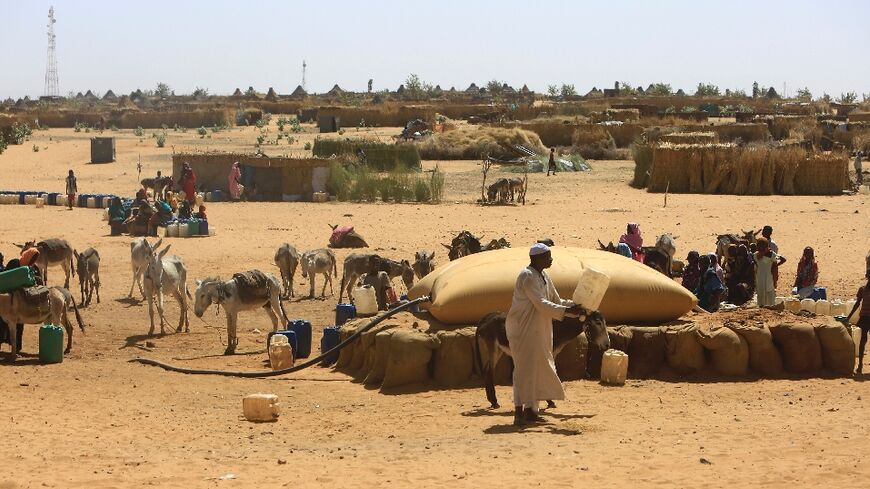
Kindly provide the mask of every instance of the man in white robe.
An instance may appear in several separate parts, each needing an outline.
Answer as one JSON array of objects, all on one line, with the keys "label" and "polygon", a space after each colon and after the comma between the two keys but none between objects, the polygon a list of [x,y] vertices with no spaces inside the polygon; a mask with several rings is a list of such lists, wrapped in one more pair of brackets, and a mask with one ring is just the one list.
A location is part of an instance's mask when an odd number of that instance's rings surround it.
[{"label": "man in white robe", "polygon": [[552,320],[563,320],[566,314],[581,315],[583,308],[560,298],[550,278],[544,270],[552,265],[552,257],[548,246],[538,242],[530,250],[530,265],[521,271],[517,279],[510,309],[506,318],[506,332],[514,362],[513,387],[515,414],[514,425],[544,421],[538,414],[539,401],[565,399],[565,393],[556,371],[552,349],[553,341]]}]

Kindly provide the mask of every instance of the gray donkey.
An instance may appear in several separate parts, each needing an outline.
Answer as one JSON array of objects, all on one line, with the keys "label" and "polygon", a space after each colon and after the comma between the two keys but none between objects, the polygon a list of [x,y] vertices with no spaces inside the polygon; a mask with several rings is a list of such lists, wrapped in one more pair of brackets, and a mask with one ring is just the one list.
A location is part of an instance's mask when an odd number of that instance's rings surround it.
[{"label": "gray donkey", "polygon": [[294,278],[296,270],[300,262],[300,258],[296,248],[287,243],[283,243],[277,250],[274,257],[274,261],[280,271],[284,292],[281,298],[291,298],[295,296],[294,287]]},{"label": "gray donkey", "polygon": [[79,276],[81,296],[81,304],[84,306],[90,305],[92,298],[95,291],[98,305],[100,301],[99,291],[100,285],[99,269],[100,263],[100,257],[97,251],[93,248],[88,248],[80,254],[74,250],[74,255],[76,259],[76,270]]},{"label": "gray donkey", "polygon": [[304,252],[301,257],[302,273],[303,278],[309,278],[310,289],[309,296],[312,299],[315,295],[315,276],[319,273],[324,275],[324,282],[321,297],[325,297],[325,290],[328,281],[331,292],[334,295],[334,291],[330,272],[332,272],[332,276],[337,277],[337,267],[336,258],[333,252],[328,249],[323,248]]}]

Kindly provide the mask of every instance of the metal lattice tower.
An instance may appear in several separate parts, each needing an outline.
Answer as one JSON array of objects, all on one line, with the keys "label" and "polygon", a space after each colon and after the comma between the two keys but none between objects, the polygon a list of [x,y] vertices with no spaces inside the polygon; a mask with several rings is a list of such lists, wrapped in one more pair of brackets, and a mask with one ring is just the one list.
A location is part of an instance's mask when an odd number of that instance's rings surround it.
[{"label": "metal lattice tower", "polygon": [[306,71],[307,65],[305,61],[306,60],[303,60],[302,67],[302,81],[301,85],[303,90],[307,90],[306,85]]},{"label": "metal lattice tower", "polygon": [[54,33],[54,25],[56,22],[54,15],[54,11],[53,6],[49,8],[47,31],[48,40],[47,57],[47,61],[45,79],[44,96],[58,97],[59,95],[56,50],[56,37]]}]

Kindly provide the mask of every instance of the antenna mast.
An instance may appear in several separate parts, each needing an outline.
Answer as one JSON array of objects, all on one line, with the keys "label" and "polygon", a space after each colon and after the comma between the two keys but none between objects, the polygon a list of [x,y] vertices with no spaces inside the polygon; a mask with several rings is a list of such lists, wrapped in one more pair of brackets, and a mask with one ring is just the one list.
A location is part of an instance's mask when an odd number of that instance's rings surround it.
[{"label": "antenna mast", "polygon": [[47,61],[45,77],[44,96],[55,97],[59,96],[56,50],[56,36],[54,32],[54,25],[56,21],[54,14],[54,9],[52,5],[49,10],[47,29],[48,44],[47,51]]},{"label": "antenna mast", "polygon": [[302,83],[301,83],[303,90],[307,90],[306,83],[306,71],[307,65],[305,61],[306,60],[303,60],[302,67]]}]

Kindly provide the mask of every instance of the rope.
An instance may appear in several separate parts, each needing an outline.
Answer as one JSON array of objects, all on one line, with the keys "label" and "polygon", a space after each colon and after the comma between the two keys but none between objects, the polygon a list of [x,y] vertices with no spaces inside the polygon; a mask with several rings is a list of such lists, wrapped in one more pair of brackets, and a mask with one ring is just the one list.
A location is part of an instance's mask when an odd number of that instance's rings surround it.
[{"label": "rope", "polygon": [[169,364],[152,359],[139,357],[129,360],[129,362],[160,367],[166,370],[193,375],[214,375],[247,378],[262,378],[282,375],[299,371],[318,363],[327,357],[341,350],[361,335],[386,319],[417,304],[431,300],[427,295],[398,306],[375,318],[336,346],[328,351],[299,365],[280,370],[260,372],[244,371],[230,371],[206,369],[194,369],[181,367]]}]

